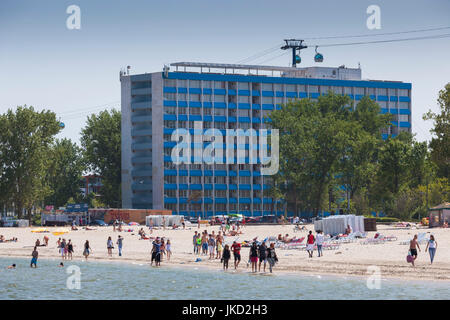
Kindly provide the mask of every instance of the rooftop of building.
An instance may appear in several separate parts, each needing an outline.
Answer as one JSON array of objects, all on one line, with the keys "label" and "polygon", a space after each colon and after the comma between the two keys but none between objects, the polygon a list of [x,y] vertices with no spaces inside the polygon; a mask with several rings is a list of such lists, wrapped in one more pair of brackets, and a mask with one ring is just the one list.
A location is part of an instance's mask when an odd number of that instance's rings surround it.
[{"label": "rooftop of building", "polygon": [[[395,80],[386,80],[362,79],[362,70],[360,66],[356,68],[350,68],[343,65],[336,67],[323,67],[319,66],[301,67],[289,67],[277,66],[257,65],[235,64],[200,62],[175,62],[163,67],[163,72],[167,78],[169,73],[207,75],[245,76],[270,77],[297,79],[339,80],[372,82],[381,83],[397,83],[403,86],[407,85],[409,89],[411,84]],[[129,71],[131,67],[127,67],[127,71],[121,69],[120,76],[130,76]]]}]

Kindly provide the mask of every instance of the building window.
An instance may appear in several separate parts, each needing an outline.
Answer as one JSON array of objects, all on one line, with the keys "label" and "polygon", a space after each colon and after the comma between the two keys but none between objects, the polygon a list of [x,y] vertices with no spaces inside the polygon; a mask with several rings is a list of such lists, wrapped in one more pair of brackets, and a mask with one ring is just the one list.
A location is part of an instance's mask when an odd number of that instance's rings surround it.
[{"label": "building window", "polygon": [[190,101],[196,102],[200,102],[201,101],[200,98],[200,94],[190,94],[189,97]]},{"label": "building window", "polygon": [[169,93],[165,92],[164,95],[164,99],[173,101],[176,100],[176,94],[174,93]]},{"label": "building window", "polygon": [[399,109],[409,109],[409,103],[407,102],[399,102]]},{"label": "building window", "polygon": [[192,88],[200,88],[200,81],[198,80],[189,80],[189,87]]},{"label": "building window", "polygon": [[177,81],[178,87],[186,88],[187,86],[187,80],[182,80],[178,79]]},{"label": "building window", "polygon": [[164,193],[165,197],[169,197],[171,198],[176,197],[176,190],[165,190]]},{"label": "building window", "polygon": [[174,120],[164,120],[164,124],[163,122],[165,128],[176,128],[176,125]]},{"label": "building window", "polygon": [[273,91],[273,85],[270,83],[263,83],[262,86],[262,91]]},{"label": "building window", "polygon": [[203,81],[203,88],[212,88],[212,81]]},{"label": "building window", "polygon": [[176,107],[164,107],[164,113],[167,114],[176,114]]},{"label": "building window", "polygon": [[377,95],[386,96],[387,96],[387,89],[385,88],[377,88]]},{"label": "building window", "polygon": [[249,83],[247,82],[239,82],[238,85],[238,89],[243,90],[249,90]]},{"label": "building window", "polygon": [[309,93],[318,93],[319,91],[318,86],[313,85],[309,85],[308,87]]},{"label": "building window", "polygon": [[399,115],[399,121],[404,122],[409,122],[409,115]]},{"label": "building window", "polygon": [[225,82],[221,81],[215,81],[214,84],[214,88],[221,89],[225,89]]},{"label": "building window", "polygon": [[176,182],[176,176],[164,176],[164,183],[169,184],[177,183]]},{"label": "building window", "polygon": [[184,93],[178,93],[178,100],[181,101],[186,101],[187,99],[187,95]]},{"label": "building window", "polygon": [[267,97],[263,96],[262,99],[262,104],[273,104],[273,97]]},{"label": "building window", "polygon": [[176,85],[176,80],[174,79],[164,79],[164,86],[169,87],[175,87]]}]

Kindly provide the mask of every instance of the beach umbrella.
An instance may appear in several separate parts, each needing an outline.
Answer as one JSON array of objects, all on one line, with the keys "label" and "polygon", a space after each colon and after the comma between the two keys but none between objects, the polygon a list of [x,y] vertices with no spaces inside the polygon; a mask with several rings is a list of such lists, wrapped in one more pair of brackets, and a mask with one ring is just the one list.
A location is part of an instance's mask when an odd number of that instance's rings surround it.
[{"label": "beach umbrella", "polygon": [[41,233],[48,232],[50,231],[46,228],[42,227],[38,228],[36,228],[32,230],[31,231],[31,232],[36,233]]},{"label": "beach umbrella", "polygon": [[139,226],[139,223],[135,222],[130,222],[129,225],[132,226]]},{"label": "beach umbrella", "polygon": [[69,230],[65,228],[58,228],[51,233],[56,236],[62,235],[69,232]]}]

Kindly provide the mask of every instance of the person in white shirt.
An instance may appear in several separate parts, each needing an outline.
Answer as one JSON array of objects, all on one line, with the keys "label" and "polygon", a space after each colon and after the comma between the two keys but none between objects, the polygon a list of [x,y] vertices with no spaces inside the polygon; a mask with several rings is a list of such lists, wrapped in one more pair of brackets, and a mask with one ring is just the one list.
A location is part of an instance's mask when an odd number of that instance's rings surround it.
[{"label": "person in white shirt", "polygon": [[316,238],[316,242],[318,253],[318,257],[321,257],[323,255],[322,251],[322,247],[324,239],[324,237],[321,230],[318,230],[317,233]]}]

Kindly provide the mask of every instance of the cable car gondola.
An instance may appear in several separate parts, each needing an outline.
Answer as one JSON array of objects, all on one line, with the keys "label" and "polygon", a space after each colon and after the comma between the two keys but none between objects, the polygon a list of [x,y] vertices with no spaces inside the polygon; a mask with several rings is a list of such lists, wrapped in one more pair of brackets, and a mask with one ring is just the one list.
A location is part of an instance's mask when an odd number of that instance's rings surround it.
[{"label": "cable car gondola", "polygon": [[316,45],[315,49],[316,55],[315,53],[314,60],[316,62],[323,62],[323,58],[324,59],[322,54],[317,52],[318,45],[317,47]]}]

